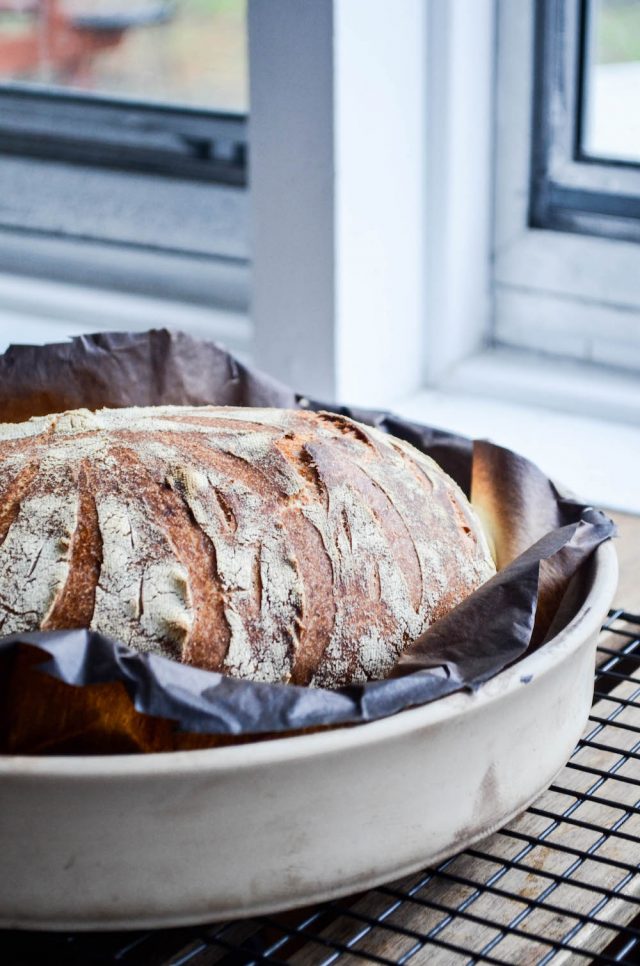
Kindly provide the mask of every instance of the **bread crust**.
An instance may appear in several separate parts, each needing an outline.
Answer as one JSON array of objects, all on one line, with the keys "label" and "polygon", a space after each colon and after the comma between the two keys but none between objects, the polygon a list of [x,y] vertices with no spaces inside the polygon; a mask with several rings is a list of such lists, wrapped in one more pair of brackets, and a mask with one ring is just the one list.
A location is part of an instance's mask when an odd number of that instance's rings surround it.
[{"label": "bread crust", "polygon": [[246,679],[330,687],[385,676],[409,642],[496,572],[478,520],[457,485],[431,460],[406,443],[332,413],[222,407],[152,407],[92,412],[80,410],[0,426],[0,634],[88,626],[131,646]]}]

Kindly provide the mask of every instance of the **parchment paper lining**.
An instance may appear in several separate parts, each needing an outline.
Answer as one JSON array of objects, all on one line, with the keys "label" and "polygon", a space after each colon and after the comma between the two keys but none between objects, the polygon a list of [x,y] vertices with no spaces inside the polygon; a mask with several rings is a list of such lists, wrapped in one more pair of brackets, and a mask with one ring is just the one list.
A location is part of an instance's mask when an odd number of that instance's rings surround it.
[{"label": "parchment paper lining", "polygon": [[586,565],[595,548],[614,534],[614,525],[602,512],[565,497],[533,464],[508,450],[399,419],[386,413],[332,406],[305,398],[241,363],[219,347],[174,331],[154,330],[147,333],[114,333],[80,337],[69,343],[39,347],[12,347],[0,359],[0,420],[15,421],[64,409],[166,404],[305,407],[337,411],[405,439],[437,460],[471,497],[495,548],[499,573],[409,647],[388,679],[333,691],[239,681],[152,655],[141,655],[90,630],[15,635],[0,640],[0,751],[15,753],[154,751],[201,746],[370,721],[444,696],[462,688],[473,689],[539,645],[568,622],[580,600],[575,588],[586,579]]}]

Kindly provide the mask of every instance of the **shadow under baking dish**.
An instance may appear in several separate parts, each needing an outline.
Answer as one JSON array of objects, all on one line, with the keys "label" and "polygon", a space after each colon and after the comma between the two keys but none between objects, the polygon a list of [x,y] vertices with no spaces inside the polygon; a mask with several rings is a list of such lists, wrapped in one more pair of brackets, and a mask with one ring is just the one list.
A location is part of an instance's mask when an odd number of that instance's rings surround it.
[{"label": "shadow under baking dish", "polygon": [[592,697],[596,637],[615,591],[617,572],[616,552],[609,540],[593,556],[588,592],[576,617],[554,640],[487,682],[473,694],[459,693],[366,725],[225,748],[144,755],[69,757],[0,756],[0,928],[104,930],[179,925],[266,913],[338,897],[411,872],[458,851],[497,828],[528,805],[550,783],[570,755],[587,719]]}]

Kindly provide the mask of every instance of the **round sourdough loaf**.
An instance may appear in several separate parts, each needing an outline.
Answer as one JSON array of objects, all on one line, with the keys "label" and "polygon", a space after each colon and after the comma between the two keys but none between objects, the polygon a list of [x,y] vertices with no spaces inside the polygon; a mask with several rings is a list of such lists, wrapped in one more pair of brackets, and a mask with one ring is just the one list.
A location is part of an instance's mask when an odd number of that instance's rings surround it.
[{"label": "round sourdough loaf", "polygon": [[218,407],[150,407],[93,412],[78,410],[0,426],[0,635],[23,631],[89,627],[133,647],[246,679],[330,687],[385,676],[406,645],[496,571],[479,523],[459,487],[431,460],[406,443],[333,413]]}]

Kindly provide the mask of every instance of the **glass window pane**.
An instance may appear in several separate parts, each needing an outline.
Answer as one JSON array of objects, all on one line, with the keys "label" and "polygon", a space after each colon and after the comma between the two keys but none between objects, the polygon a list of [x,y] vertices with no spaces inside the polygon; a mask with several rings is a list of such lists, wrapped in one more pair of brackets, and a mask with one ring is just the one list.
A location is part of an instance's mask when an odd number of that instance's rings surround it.
[{"label": "glass window pane", "polygon": [[0,0],[0,82],[16,81],[144,101],[217,110],[247,112],[248,106],[246,39],[246,0]]},{"label": "glass window pane", "polygon": [[589,156],[630,162],[640,162],[640,0],[588,0],[587,20],[588,32],[586,62],[583,66],[583,118],[582,151]]}]

